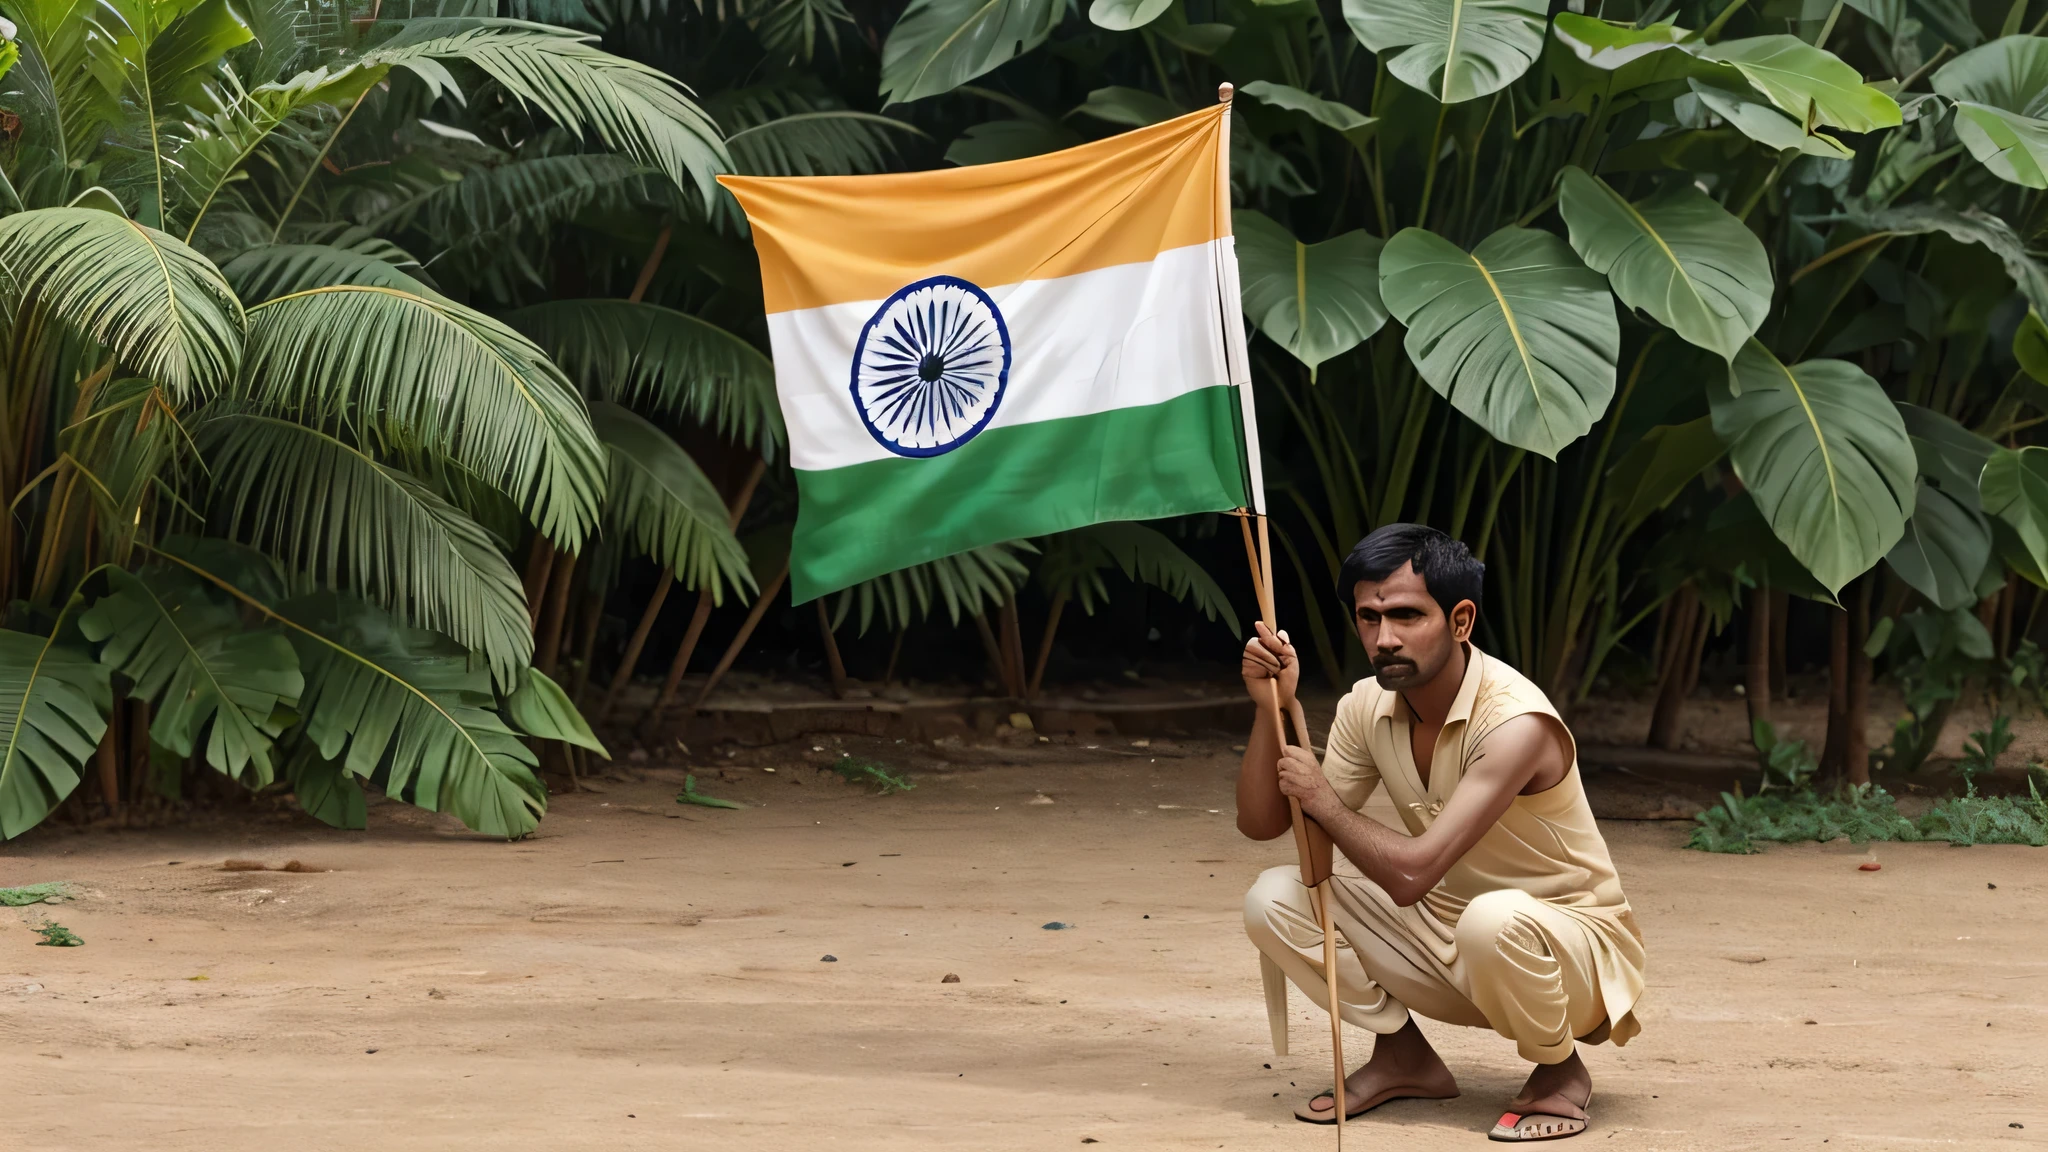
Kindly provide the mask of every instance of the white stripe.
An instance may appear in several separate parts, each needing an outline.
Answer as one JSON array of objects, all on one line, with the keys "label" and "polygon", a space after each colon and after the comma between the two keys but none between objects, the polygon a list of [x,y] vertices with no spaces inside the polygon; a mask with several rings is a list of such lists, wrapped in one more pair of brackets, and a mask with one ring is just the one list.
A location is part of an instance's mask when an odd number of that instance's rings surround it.
[{"label": "white stripe", "polygon": [[[1231,383],[1225,337],[1216,321],[1223,310],[1215,250],[1232,242],[1227,239],[1169,250],[1147,263],[1122,265],[1059,278],[983,288],[1001,311],[1012,341],[1012,362],[1004,396],[986,429],[1158,404],[1201,388]],[[852,356],[861,330],[882,302],[872,300],[768,315],[780,401],[790,436],[792,466],[799,470],[825,470],[894,457],[868,430],[851,396]],[[1238,311],[1233,299],[1225,315]]]}]

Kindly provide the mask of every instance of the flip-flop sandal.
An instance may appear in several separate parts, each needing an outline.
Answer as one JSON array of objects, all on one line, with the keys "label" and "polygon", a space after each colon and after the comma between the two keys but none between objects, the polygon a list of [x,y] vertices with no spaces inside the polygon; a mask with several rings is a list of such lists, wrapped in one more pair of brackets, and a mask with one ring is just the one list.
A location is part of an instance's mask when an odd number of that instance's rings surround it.
[{"label": "flip-flop sandal", "polygon": [[[1335,1108],[1319,1113],[1310,1107],[1315,1100],[1330,1098],[1334,1102],[1334,1090],[1325,1090],[1295,1109],[1294,1114],[1298,1120],[1314,1124],[1335,1125]],[[1346,1113],[1345,1118],[1347,1122],[1382,1105],[1398,1100],[1421,1098],[1404,1096],[1391,1096],[1362,1106]]]},{"label": "flip-flop sandal", "polygon": [[[1491,1141],[1512,1142],[1558,1139],[1577,1135],[1585,1131],[1589,1125],[1589,1120],[1538,1113],[1518,1114],[1505,1112],[1487,1135]],[[1591,1094],[1583,1107],[1590,1108]]]}]

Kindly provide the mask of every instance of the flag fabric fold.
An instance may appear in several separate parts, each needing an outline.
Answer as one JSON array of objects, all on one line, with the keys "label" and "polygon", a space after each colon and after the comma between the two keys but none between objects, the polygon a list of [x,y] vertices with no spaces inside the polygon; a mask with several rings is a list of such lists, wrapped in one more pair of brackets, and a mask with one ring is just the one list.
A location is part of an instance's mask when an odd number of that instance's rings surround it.
[{"label": "flag fabric fold", "polygon": [[992,543],[1112,520],[1133,520],[1244,507],[1250,490],[1239,385],[1247,380],[1227,181],[1227,106],[1221,106],[1047,156],[925,173],[807,178],[719,177],[744,208],[755,236],[779,394],[800,496],[789,577],[797,604],[890,571]]}]

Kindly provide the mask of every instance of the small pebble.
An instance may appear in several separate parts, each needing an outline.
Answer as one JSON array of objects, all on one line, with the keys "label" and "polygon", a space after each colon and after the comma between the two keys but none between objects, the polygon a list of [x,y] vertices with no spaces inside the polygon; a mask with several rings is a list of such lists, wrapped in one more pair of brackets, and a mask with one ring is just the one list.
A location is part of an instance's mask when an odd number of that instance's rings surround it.
[{"label": "small pebble", "polygon": [[837,957],[831,954],[827,954],[821,957],[821,962],[837,962]]},{"label": "small pebble", "polygon": [[375,1054],[380,1050],[375,1048],[365,1050],[366,1054]]},{"label": "small pebble", "polygon": [[1987,889],[1991,890],[1995,890],[1998,886],[1994,883],[1987,883]]},{"label": "small pebble", "polygon": [[1056,920],[1042,925],[1043,930],[1064,930],[1073,926]]},{"label": "small pebble", "polygon": [[1881,870],[1882,865],[1875,861],[1866,861],[1858,866],[1859,870],[1866,872],[1873,872]]},{"label": "small pebble", "polygon": [[943,976],[940,982],[950,984],[962,982],[957,974],[949,973]]}]

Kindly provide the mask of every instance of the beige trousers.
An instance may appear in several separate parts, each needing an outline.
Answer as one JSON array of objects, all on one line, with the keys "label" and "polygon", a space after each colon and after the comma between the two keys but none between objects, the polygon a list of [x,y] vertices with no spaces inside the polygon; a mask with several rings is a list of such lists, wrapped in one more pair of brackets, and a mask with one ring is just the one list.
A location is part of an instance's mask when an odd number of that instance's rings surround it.
[{"label": "beige trousers", "polygon": [[[1471,901],[1451,924],[1421,904],[1401,908],[1372,880],[1339,872],[1330,883],[1335,896],[1332,917],[1338,931],[1338,992],[1343,1020],[1382,1035],[1400,1031],[1412,1012],[1451,1024],[1491,1028],[1515,1042],[1522,1057],[1534,1063],[1560,1063],[1574,1052],[1574,1037],[1590,1036],[1607,1020],[1589,929],[1571,916],[1516,888],[1486,893]],[[1268,1011],[1277,1052],[1285,1053],[1287,979],[1327,1011],[1322,938],[1311,891],[1301,883],[1298,868],[1292,865],[1265,870],[1245,896],[1246,931],[1261,952]]]}]

